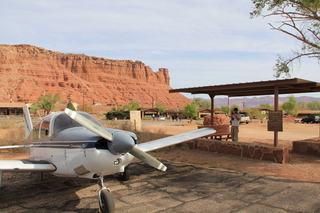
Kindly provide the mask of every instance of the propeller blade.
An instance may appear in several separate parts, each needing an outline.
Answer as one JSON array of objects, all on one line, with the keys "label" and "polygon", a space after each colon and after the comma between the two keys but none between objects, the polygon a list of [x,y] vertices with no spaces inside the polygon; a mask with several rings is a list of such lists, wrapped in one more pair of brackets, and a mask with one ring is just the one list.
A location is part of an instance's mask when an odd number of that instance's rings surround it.
[{"label": "propeller blade", "polygon": [[[113,135],[108,132],[104,129],[91,121],[78,113],[74,111],[67,108],[66,107],[65,112],[65,113],[80,124],[82,125],[93,132],[110,141],[113,141]],[[140,149],[136,146],[134,146],[132,150],[129,153],[149,165],[157,169],[164,171],[166,171],[167,167],[155,158]],[[117,148],[117,140],[115,141],[116,145],[116,146],[111,148],[115,148],[115,150],[109,150],[112,152],[116,154],[118,154],[118,150],[123,150],[123,143],[120,142],[123,141],[127,141],[129,140],[125,139],[124,134],[118,134],[119,138],[123,138],[119,140],[119,148]],[[130,147],[130,143],[128,141],[128,146],[127,146],[127,142],[125,147]],[[129,150],[129,148],[124,149]]]},{"label": "propeller blade", "polygon": [[166,171],[167,167],[155,158],[152,156],[143,151],[136,146],[130,151],[130,155],[131,154],[145,163],[157,169],[162,171]]},{"label": "propeller blade", "polygon": [[82,125],[93,132],[110,141],[112,141],[113,137],[113,136],[102,127],[96,124],[78,113],[74,111],[67,108],[65,109],[65,113],[80,124]]}]

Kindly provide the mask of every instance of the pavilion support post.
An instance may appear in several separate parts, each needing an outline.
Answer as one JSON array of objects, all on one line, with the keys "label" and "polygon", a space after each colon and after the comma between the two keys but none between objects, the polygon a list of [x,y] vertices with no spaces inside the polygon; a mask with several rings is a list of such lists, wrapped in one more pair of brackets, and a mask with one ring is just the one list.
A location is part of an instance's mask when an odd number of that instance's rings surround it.
[{"label": "pavilion support post", "polygon": [[210,123],[211,121],[210,125],[213,126],[214,122],[214,99],[215,95],[211,95],[210,93],[209,97],[210,95],[211,103],[211,120]]},{"label": "pavilion support post", "polygon": [[231,109],[230,102],[230,98],[229,95],[227,101],[228,99],[228,107],[229,111],[228,116],[231,116]]},{"label": "pavilion support post", "polygon": [[[275,85],[274,90],[274,110],[277,111],[278,109],[278,101],[279,89],[278,85]],[[278,145],[278,131],[274,131],[274,146],[277,147]]]}]

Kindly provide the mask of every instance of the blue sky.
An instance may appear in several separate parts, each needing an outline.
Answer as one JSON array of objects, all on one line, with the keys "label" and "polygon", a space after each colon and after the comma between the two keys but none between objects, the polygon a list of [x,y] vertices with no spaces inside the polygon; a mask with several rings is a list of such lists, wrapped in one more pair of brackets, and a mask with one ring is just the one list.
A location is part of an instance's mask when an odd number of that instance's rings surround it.
[{"label": "blue sky", "polygon": [[[271,80],[276,80],[273,76],[273,67],[278,55],[288,56],[290,51],[299,47],[299,43],[285,34],[271,30],[267,23],[277,21],[273,18],[261,18],[250,19],[249,15],[253,6],[250,0],[231,0],[227,1],[207,0],[107,0],[70,0],[66,1],[58,0],[1,0],[0,15],[0,44],[28,44],[63,53],[81,53],[92,56],[123,60],[139,60],[156,71],[160,68],[168,68],[171,79],[171,88],[180,88]],[[319,67],[317,60],[313,59],[305,59],[300,66],[295,66],[291,76],[320,82]],[[320,97],[318,93],[311,96]],[[188,97],[194,96],[184,94]]]}]

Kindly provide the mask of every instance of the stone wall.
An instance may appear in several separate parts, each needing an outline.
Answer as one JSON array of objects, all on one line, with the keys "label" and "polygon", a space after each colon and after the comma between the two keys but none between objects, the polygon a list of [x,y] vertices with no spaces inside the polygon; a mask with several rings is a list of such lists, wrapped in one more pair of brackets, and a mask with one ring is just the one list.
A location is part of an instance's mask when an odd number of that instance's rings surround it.
[{"label": "stone wall", "polygon": [[278,163],[289,163],[289,149],[285,147],[276,147],[258,144],[254,144],[237,142],[231,142],[223,141],[208,139],[195,139],[185,143],[181,146],[185,146],[190,149],[196,149],[204,151],[228,154],[255,159],[261,160],[272,161]]},{"label": "stone wall", "polygon": [[309,139],[298,141],[293,141],[292,146],[293,144],[293,152],[301,154],[316,156],[320,157],[320,138],[312,138],[314,139]]}]

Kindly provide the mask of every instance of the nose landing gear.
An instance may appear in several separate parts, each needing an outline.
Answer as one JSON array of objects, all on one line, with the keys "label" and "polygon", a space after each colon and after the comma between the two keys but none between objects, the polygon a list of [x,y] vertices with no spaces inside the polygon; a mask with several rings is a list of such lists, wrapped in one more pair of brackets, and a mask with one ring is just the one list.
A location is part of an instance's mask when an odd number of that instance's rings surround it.
[{"label": "nose landing gear", "polygon": [[99,181],[98,183],[100,187],[99,196],[99,211],[102,213],[113,213],[115,210],[115,206],[113,197],[110,190],[104,186],[104,182],[103,177],[99,177]]}]

